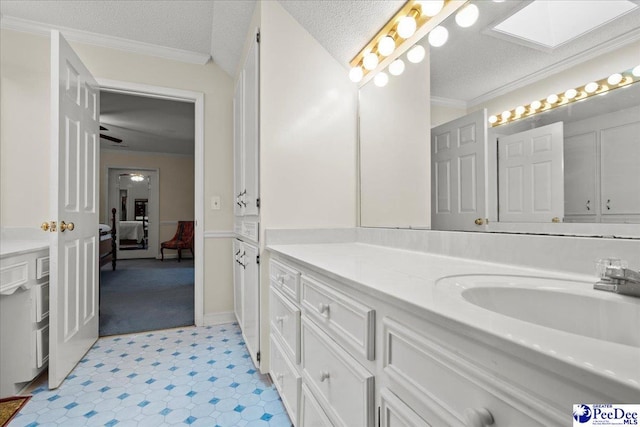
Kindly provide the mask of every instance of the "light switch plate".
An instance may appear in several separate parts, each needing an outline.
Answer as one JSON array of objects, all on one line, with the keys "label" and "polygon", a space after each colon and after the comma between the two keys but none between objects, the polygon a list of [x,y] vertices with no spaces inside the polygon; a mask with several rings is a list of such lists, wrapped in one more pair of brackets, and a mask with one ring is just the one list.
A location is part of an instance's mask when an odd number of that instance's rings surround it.
[{"label": "light switch plate", "polygon": [[220,210],[221,208],[221,200],[220,196],[212,196],[211,199],[211,209],[214,210]]}]

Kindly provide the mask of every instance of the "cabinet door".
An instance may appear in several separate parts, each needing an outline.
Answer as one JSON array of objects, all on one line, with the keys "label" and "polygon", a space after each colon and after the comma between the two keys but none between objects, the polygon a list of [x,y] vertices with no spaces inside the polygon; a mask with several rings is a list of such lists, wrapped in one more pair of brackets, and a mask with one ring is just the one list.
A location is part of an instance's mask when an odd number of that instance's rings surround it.
[{"label": "cabinet door", "polygon": [[564,173],[565,215],[590,215],[594,216],[597,214],[596,187],[596,131],[583,134],[566,137],[564,141]]},{"label": "cabinet door", "polygon": [[243,132],[243,110],[242,106],[243,98],[243,89],[244,73],[243,69],[240,73],[236,86],[233,101],[234,123],[234,201],[234,215],[239,216],[242,214],[242,205],[240,201],[240,194],[244,191],[244,186],[242,178],[243,174]]},{"label": "cabinet door", "polygon": [[243,328],[242,305],[243,296],[242,291],[242,287],[243,269],[239,261],[242,253],[242,249],[243,243],[236,239],[233,242],[234,265],[233,270],[234,294],[234,310],[237,321],[241,328]]},{"label": "cabinet door", "polygon": [[601,130],[601,170],[602,182],[601,207],[603,215],[628,214],[626,215],[640,214],[640,168],[637,163],[640,158],[640,121],[636,122]]},{"label": "cabinet door", "polygon": [[249,244],[243,243],[242,257],[241,260],[243,267],[243,282],[242,313],[243,323],[242,328],[246,344],[250,355],[257,367],[259,366],[257,355],[259,348],[259,271],[258,258],[259,252],[257,247]]},{"label": "cabinet door", "polygon": [[243,69],[244,73],[243,102],[242,101],[243,115],[243,138],[244,144],[243,163],[243,178],[244,186],[242,198],[242,203],[244,211],[243,215],[258,215],[258,205],[259,191],[258,182],[259,174],[258,170],[259,152],[259,44],[256,39],[250,49]]}]

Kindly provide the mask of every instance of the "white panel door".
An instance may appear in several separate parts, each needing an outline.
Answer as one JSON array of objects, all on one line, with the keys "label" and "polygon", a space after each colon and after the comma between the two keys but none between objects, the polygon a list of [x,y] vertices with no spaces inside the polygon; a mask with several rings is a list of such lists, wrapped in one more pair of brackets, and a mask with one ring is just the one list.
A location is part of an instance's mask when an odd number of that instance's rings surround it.
[{"label": "white panel door", "polygon": [[243,287],[242,310],[243,326],[242,330],[249,353],[256,366],[260,366],[257,359],[257,354],[260,349],[259,344],[259,303],[260,299],[259,282],[258,248],[247,243],[243,243],[242,256],[241,261],[243,268]]},{"label": "white panel door", "polygon": [[581,216],[581,220],[585,220],[582,215],[596,216],[598,203],[596,196],[597,179],[596,170],[597,136],[595,131],[564,138],[564,176],[565,216],[577,215]]},{"label": "white panel door", "polygon": [[[50,234],[50,335],[49,388],[57,388],[98,338],[98,205],[99,136],[99,88],[97,83],[72,49],[57,30],[51,32],[51,113],[52,117],[51,166],[51,202],[52,220],[57,222],[57,230]],[[63,222],[74,227],[65,229]]]},{"label": "white panel door", "polygon": [[234,312],[241,329],[243,328],[242,305],[243,296],[242,287],[242,282],[243,276],[242,272],[243,268],[240,261],[242,253],[242,242],[234,238],[233,244],[234,260],[233,274],[234,290]]},{"label": "white panel door", "polygon": [[623,214],[640,214],[640,121],[601,130],[601,166],[602,215]]},{"label": "white panel door", "polygon": [[242,215],[242,211],[241,194],[244,190],[243,175],[243,161],[244,155],[243,132],[243,90],[244,70],[241,70],[235,90],[233,102],[234,122],[234,207],[234,215],[238,216]]},{"label": "white panel door", "polygon": [[499,222],[552,222],[556,217],[560,222],[564,215],[563,137],[563,122],[558,122],[553,124],[500,138],[498,144]]},{"label": "white panel door", "polygon": [[487,146],[486,111],[484,109],[431,129],[432,220],[432,228],[439,230],[478,230],[484,224],[487,217],[487,209],[486,196],[487,192],[486,159]]},{"label": "white panel door", "polygon": [[249,51],[243,70],[244,85],[243,86],[243,129],[244,153],[243,175],[244,188],[241,200],[244,209],[243,215],[258,215],[259,183],[258,185],[259,174],[259,44],[256,39],[253,43]]}]

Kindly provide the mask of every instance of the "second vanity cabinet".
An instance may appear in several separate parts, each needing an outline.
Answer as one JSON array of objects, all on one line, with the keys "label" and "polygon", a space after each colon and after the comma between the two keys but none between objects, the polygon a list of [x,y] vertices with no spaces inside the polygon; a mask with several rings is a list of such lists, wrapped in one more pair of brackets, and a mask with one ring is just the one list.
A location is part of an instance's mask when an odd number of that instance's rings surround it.
[{"label": "second vanity cabinet", "polygon": [[525,350],[514,344],[506,345],[502,338],[475,330],[470,326],[394,298],[340,278],[331,273],[273,252],[270,265],[271,349],[271,375],[294,424],[300,426],[396,427],[401,426],[504,426],[564,426],[571,422],[572,404],[580,402],[608,402],[616,396],[623,398],[626,392],[611,394],[611,388],[601,390],[585,381],[579,369],[540,355],[532,359]]}]

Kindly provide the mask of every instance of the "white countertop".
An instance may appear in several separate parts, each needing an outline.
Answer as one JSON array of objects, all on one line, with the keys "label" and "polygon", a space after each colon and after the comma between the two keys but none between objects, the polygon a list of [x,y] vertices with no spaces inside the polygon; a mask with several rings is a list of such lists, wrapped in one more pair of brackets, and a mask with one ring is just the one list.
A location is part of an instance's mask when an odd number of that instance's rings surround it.
[{"label": "white countertop", "polygon": [[[609,342],[548,328],[509,317],[479,307],[456,297],[454,290],[435,282],[442,277],[469,274],[486,274],[549,277],[583,282],[585,291],[590,292],[596,279],[595,274],[580,276],[502,264],[492,263],[358,243],[337,243],[333,244],[303,244],[269,245],[268,249],[277,254],[283,255],[311,269],[337,279],[359,290],[387,301],[392,298],[394,304],[415,313],[422,310],[451,319],[476,331],[496,337],[515,348],[529,350],[533,359],[559,361],[613,382],[637,389],[640,397],[640,348]],[[597,297],[612,298],[626,298],[640,308],[640,299],[593,291]],[[640,332],[640,316],[624,326]],[[535,358],[543,353],[547,358]]]},{"label": "white countertop", "polygon": [[38,240],[30,239],[22,239],[4,238],[0,240],[0,258],[24,254],[50,248],[49,247],[49,240],[47,235],[46,238]]}]

